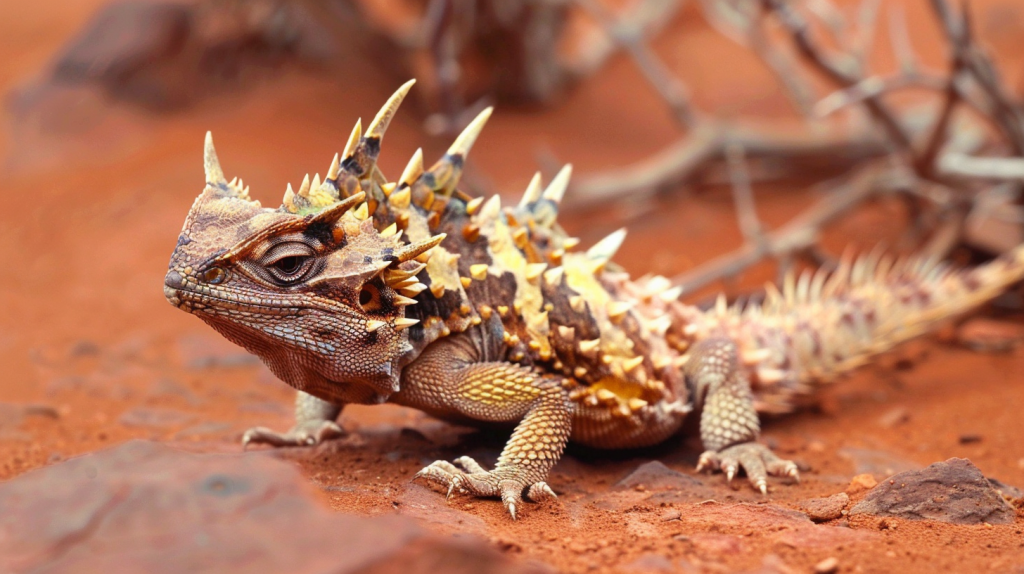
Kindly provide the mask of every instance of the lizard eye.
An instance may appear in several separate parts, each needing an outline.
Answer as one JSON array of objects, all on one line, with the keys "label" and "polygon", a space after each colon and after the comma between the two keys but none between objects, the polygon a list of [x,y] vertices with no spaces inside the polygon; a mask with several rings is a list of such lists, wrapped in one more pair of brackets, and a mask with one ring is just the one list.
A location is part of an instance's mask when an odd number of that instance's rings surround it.
[{"label": "lizard eye", "polygon": [[203,282],[210,284],[220,284],[226,279],[227,273],[221,267],[212,267],[203,272],[201,278]]},{"label": "lizard eye", "polygon": [[313,267],[314,257],[309,247],[299,243],[283,244],[275,248],[264,257],[263,266],[274,279],[283,283],[292,283],[301,280],[309,271]]},{"label": "lizard eye", "polygon": [[306,258],[297,256],[289,256],[281,259],[274,263],[273,267],[282,274],[288,276],[296,274],[302,267]]}]

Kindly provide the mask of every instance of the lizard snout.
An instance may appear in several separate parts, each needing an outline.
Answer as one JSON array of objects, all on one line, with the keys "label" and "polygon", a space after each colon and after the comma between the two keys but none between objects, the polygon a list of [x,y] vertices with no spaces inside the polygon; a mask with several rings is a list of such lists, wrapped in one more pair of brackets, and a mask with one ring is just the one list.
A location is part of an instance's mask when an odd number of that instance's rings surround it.
[{"label": "lizard snout", "polygon": [[167,275],[165,277],[164,290],[164,294],[166,298],[172,305],[176,307],[180,305],[181,301],[178,295],[178,290],[184,287],[185,282],[182,276],[176,271],[172,269],[168,271]]}]

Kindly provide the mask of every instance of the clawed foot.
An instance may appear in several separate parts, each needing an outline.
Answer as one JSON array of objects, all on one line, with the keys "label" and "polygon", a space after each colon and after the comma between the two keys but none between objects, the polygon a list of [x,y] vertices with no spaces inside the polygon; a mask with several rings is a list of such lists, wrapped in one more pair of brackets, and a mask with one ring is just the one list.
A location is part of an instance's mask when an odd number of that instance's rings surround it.
[{"label": "clawed foot", "polygon": [[731,482],[741,467],[745,471],[751,484],[763,494],[767,494],[767,476],[791,477],[799,481],[799,473],[795,463],[780,458],[764,445],[754,442],[748,442],[731,446],[719,451],[706,451],[700,456],[697,466],[697,471],[708,470],[720,470],[726,474],[727,480]]},{"label": "clawed foot", "polygon": [[275,447],[298,446],[312,446],[344,435],[343,429],[334,421],[323,420],[299,424],[283,434],[264,427],[251,428],[244,433],[242,440],[243,448],[247,448],[251,444],[266,444]]},{"label": "clawed foot", "polygon": [[452,463],[438,460],[418,472],[412,479],[424,478],[447,489],[448,500],[454,492],[484,497],[500,497],[513,520],[517,518],[518,508],[522,506],[524,494],[529,501],[537,502],[547,498],[558,497],[544,481],[530,482],[521,478],[521,473],[511,466],[487,471],[471,457],[460,457]]}]

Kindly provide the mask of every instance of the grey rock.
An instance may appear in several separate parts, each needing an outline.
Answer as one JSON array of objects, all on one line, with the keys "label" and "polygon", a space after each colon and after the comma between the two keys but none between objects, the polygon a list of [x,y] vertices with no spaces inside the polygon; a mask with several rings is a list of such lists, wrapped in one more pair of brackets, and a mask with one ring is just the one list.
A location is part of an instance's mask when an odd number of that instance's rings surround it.
[{"label": "grey rock", "polygon": [[609,491],[597,494],[594,498],[595,504],[602,508],[622,511],[643,501],[649,504],[657,505],[698,502],[715,497],[715,491],[696,478],[672,469],[657,460],[642,464],[629,474],[613,485]]},{"label": "grey rock", "polygon": [[989,484],[1003,495],[1004,497],[1012,499],[1020,499],[1024,498],[1024,491],[1014,486],[1006,484],[994,478],[987,478]]},{"label": "grey rock", "polygon": [[888,517],[897,517],[914,520],[933,520],[957,524],[1008,524],[1014,522],[1014,510],[982,474],[978,468],[967,459],[952,458],[946,461],[933,464],[922,470],[899,473],[884,481],[870,491],[865,498],[851,509],[851,514],[863,514]]}]

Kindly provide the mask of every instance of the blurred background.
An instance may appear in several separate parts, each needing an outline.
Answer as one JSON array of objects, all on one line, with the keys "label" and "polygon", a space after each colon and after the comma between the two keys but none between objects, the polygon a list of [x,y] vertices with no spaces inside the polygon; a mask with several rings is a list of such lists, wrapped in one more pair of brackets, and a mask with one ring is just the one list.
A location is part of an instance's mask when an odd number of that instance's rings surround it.
[{"label": "blurred background", "polygon": [[[256,424],[287,428],[291,394],[255,361],[164,301],[161,287],[167,261],[188,207],[203,187],[201,145],[205,130],[212,130],[226,175],[242,177],[263,205],[278,205],[287,183],[326,169],[358,118],[368,121],[394,89],[411,77],[419,80],[387,134],[380,166],[393,179],[419,146],[431,162],[481,108],[493,104],[497,110],[470,155],[463,188],[472,195],[498,193],[515,202],[536,170],[549,179],[564,162],[574,164],[574,178],[560,222],[586,246],[625,224],[631,230],[618,260],[633,274],[661,273],[686,286],[688,300],[699,304],[716,291],[747,297],[788,269],[833,264],[845,248],[923,252],[965,264],[986,260],[1022,241],[1021,184],[1024,180],[1024,3],[1013,0],[711,0],[37,0],[0,5],[0,89],[4,106],[0,152],[0,403],[0,479],[131,437],[203,442],[229,452],[241,430]],[[355,409],[346,429],[420,416],[397,409],[382,415]],[[1013,293],[995,303],[1002,315],[1020,311],[1020,297]]]}]

